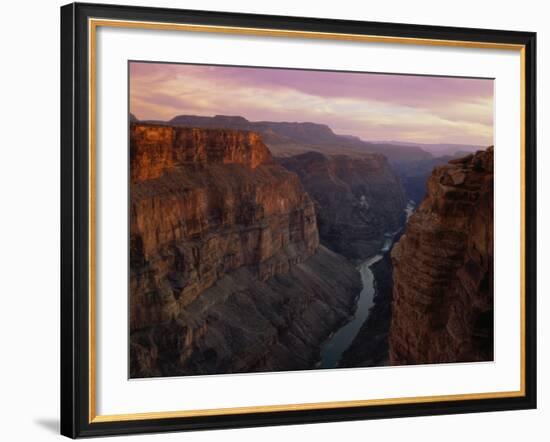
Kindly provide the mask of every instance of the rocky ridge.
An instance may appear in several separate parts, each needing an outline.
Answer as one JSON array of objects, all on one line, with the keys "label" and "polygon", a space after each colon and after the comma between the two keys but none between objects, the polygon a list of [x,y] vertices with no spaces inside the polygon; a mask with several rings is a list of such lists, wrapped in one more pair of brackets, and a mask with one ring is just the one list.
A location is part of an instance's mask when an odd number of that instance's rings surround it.
[{"label": "rocky ridge", "polygon": [[309,368],[318,356],[318,347],[331,331],[352,314],[355,296],[360,287],[359,273],[343,258],[319,245],[314,205],[295,174],[277,164],[257,133],[223,129],[203,129],[132,123],[130,127],[130,233],[131,274],[130,279],[130,339],[131,377],[138,377]]},{"label": "rocky ridge", "polygon": [[352,157],[345,155],[327,155],[316,152],[309,152],[299,155],[278,159],[282,165],[299,176],[304,187],[314,200],[316,208],[317,220],[321,242],[329,248],[353,260],[361,260],[378,253],[384,241],[384,234],[395,231],[401,226],[404,219],[405,196],[400,182],[383,155],[372,153],[365,153],[359,157]]},{"label": "rocky ridge", "polygon": [[392,250],[393,272],[393,292],[392,315],[389,340],[389,361],[392,365],[479,361],[493,360],[493,148],[491,147],[435,168],[429,180],[426,198],[409,220],[404,234]]},{"label": "rocky ridge", "polygon": [[247,130],[259,133],[273,154],[277,156],[290,156],[307,152],[314,151],[326,154],[345,154],[349,156],[362,156],[365,152],[382,154],[388,158],[390,162],[399,161],[418,161],[430,159],[433,155],[414,145],[404,145],[388,142],[368,142],[354,136],[336,134],[328,125],[309,122],[284,122],[262,121],[250,121],[241,116],[217,115],[213,116],[179,115],[164,124],[172,126],[204,128]]}]

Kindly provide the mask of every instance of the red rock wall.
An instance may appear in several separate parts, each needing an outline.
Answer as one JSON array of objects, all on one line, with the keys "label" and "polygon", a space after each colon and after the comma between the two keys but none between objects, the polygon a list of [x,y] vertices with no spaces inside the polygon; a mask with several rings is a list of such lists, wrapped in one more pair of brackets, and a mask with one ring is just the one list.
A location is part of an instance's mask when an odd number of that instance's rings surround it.
[{"label": "red rock wall", "polygon": [[345,259],[320,245],[311,257],[264,281],[259,279],[249,267],[244,266],[223,276],[180,312],[176,320],[166,321],[132,332],[130,343],[130,377],[174,376],[226,373],[312,369],[320,358],[320,347],[333,331],[351,319],[355,308],[356,297],[361,288],[359,272]]},{"label": "red rock wall", "polygon": [[394,365],[493,360],[493,147],[434,169],[428,184],[427,196],[408,222],[406,232],[394,247],[392,254],[394,280],[392,314],[389,343],[390,362]]},{"label": "red rock wall", "polygon": [[257,133],[245,131],[186,128],[178,128],[169,126],[141,124],[132,124],[130,128],[131,150],[131,181],[135,182],[158,178],[165,172],[179,166],[191,163],[196,164],[241,164],[254,168],[263,163],[271,161],[271,154]]},{"label": "red rock wall", "polygon": [[312,255],[319,244],[313,203],[300,184],[298,177],[273,161],[270,153],[256,133],[230,130],[213,130],[134,124],[130,128],[131,187],[130,206],[130,254],[131,264],[130,287],[130,326],[134,330],[176,318],[183,308],[224,275],[243,266],[253,269],[260,281],[277,274],[288,271],[290,267]]}]

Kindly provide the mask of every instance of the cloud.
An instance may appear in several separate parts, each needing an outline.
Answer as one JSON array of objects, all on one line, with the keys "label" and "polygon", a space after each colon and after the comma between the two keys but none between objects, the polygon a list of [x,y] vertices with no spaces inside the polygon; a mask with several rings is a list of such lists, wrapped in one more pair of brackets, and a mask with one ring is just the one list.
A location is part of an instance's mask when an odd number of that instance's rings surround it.
[{"label": "cloud", "polygon": [[459,78],[295,70],[149,63],[132,63],[130,69],[130,111],[142,119],[169,119],[178,114],[214,115],[219,114],[241,115],[251,120],[296,121],[310,121],[327,124],[337,132],[355,135],[367,140],[397,139],[406,141],[487,144],[493,144],[493,80]]}]

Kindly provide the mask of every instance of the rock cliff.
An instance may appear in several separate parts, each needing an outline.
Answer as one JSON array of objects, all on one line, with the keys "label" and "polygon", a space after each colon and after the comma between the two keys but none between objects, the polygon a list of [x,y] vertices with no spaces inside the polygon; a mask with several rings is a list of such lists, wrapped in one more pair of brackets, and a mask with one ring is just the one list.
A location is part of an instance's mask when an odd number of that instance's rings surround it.
[{"label": "rock cliff", "polygon": [[253,132],[230,130],[206,130],[191,128],[184,129],[167,126],[159,126],[134,124],[131,128],[131,182],[139,182],[159,177],[181,166],[194,165],[239,164],[255,169],[259,164],[272,162],[272,156],[258,134]]},{"label": "rock cliff", "polygon": [[310,368],[318,355],[319,346],[333,328],[346,320],[353,311],[355,295],[360,288],[359,273],[343,258],[320,246],[313,202],[302,186],[297,176],[277,164],[257,133],[246,131],[173,127],[165,125],[131,124],[130,129],[130,331],[130,355],[131,377],[139,377]]},{"label": "rock cliff", "polygon": [[365,153],[361,156],[353,157],[342,155],[325,155],[315,151],[290,157],[280,158],[281,165],[298,174],[304,187],[315,201],[320,238],[323,245],[351,259],[364,259],[377,253],[384,242],[384,234],[398,229],[404,220],[405,197],[400,181],[390,167],[387,160],[383,155]]},{"label": "rock cliff", "polygon": [[389,356],[391,365],[478,361],[492,360],[493,356],[493,147],[480,151],[435,168],[429,180],[425,199],[409,220],[404,234],[392,250],[393,272],[393,292],[392,315],[389,340]]}]

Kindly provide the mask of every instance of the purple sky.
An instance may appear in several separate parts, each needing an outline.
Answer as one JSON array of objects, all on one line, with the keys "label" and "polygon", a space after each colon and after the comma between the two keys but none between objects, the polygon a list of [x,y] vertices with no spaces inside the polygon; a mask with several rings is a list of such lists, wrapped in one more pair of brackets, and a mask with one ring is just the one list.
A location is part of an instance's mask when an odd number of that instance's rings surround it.
[{"label": "purple sky", "polygon": [[493,144],[493,80],[415,76],[231,67],[131,62],[130,67],[130,111],[140,119],[169,119],[178,114],[187,114],[211,116],[218,114],[242,116],[252,121],[306,121],[328,124],[336,133],[355,135],[365,140],[395,140],[425,143],[454,143],[488,145]]}]

